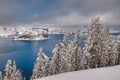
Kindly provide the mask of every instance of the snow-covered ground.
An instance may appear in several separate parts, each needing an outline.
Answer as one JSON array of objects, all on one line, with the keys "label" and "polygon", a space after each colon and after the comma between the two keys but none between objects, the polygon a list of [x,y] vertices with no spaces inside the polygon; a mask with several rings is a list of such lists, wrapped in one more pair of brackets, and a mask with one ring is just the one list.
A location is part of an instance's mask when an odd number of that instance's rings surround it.
[{"label": "snow-covered ground", "polygon": [[120,80],[120,65],[118,66],[108,67],[95,69],[83,70],[70,72],[66,73],[62,73],[57,75],[50,76],[38,79],[35,80]]}]

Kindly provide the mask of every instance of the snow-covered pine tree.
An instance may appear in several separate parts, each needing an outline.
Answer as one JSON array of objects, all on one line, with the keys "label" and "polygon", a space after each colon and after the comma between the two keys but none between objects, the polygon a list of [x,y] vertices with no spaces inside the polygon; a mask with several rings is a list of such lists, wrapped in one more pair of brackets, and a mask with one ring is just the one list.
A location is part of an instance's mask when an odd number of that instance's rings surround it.
[{"label": "snow-covered pine tree", "polygon": [[40,78],[45,76],[45,71],[44,62],[42,56],[43,51],[42,48],[40,48],[37,59],[36,58],[36,62],[34,66],[33,73],[31,77],[31,79],[35,79]]},{"label": "snow-covered pine tree", "polygon": [[81,58],[80,57],[81,53],[80,55],[81,51],[81,50],[79,46],[79,40],[81,36],[81,32],[79,29],[75,35],[75,38],[73,42],[69,40],[68,40],[67,36],[69,35],[65,34],[65,35],[62,42],[60,42],[60,46],[61,48],[60,53],[61,63],[60,61],[61,65],[60,68],[61,72],[67,72],[77,70],[81,69],[80,68],[80,60]]},{"label": "snow-covered pine tree", "polygon": [[0,70],[0,80],[3,80],[2,73]]},{"label": "snow-covered pine tree", "polygon": [[[117,53],[117,43],[113,41],[115,40],[111,38],[109,30],[109,26],[108,28],[107,26],[103,33],[103,39],[102,37],[103,42],[102,46],[103,44],[102,49],[101,56],[102,54],[101,58],[102,58],[101,61],[101,66],[99,67],[108,66],[112,66],[116,64],[117,62],[117,58],[118,54]],[[103,56],[102,52],[103,53],[105,54]]]},{"label": "snow-covered pine tree", "polygon": [[53,57],[51,61],[50,62],[50,74],[52,75],[53,74],[57,74],[61,72],[60,68],[61,66],[61,61],[60,48],[60,44],[56,44],[56,45],[52,52],[53,53]]},{"label": "snow-covered pine tree", "polygon": [[11,60],[8,60],[6,65],[5,68],[5,73],[4,80],[12,80],[12,65],[11,67],[12,63]]},{"label": "snow-covered pine tree", "polygon": [[62,43],[64,43],[60,45],[64,48],[67,48],[69,43],[68,36],[70,35],[67,33],[65,34],[64,35]]},{"label": "snow-covered pine tree", "polygon": [[83,48],[84,52],[84,65],[85,67],[83,68],[94,68],[99,67],[100,61],[99,57],[100,55],[100,51],[99,51],[101,46],[100,45],[102,41],[101,42],[101,37],[102,33],[100,27],[101,29],[100,24],[99,17],[94,19],[93,19],[89,29],[88,32],[88,34],[84,49]]},{"label": "snow-covered pine tree", "polygon": [[66,51],[66,55],[65,60],[66,58],[65,62],[66,60],[66,71],[68,72],[73,71],[72,68],[72,60],[73,48],[73,42],[70,42]]},{"label": "snow-covered pine tree", "polygon": [[42,52],[43,61],[44,61],[45,72],[45,76],[49,76],[50,74],[50,62],[49,64],[50,60],[49,62],[49,57],[46,57],[48,56],[44,54],[46,53]]},{"label": "snow-covered pine tree", "polygon": [[75,71],[82,69],[82,61],[81,63],[82,60],[81,59],[82,55],[81,57],[82,53],[81,49],[79,45],[81,34],[81,30],[78,30],[76,34],[75,35],[74,41],[70,43],[74,45],[73,46],[71,57],[71,61],[72,69],[70,70]]},{"label": "snow-covered pine tree", "polygon": [[[108,54],[109,61],[108,65],[111,66],[116,65],[117,57],[118,56],[116,52],[114,52],[115,48],[114,45],[116,45],[113,40],[111,36],[109,31],[107,32],[108,36],[107,42],[108,44],[108,51],[109,49]],[[108,28],[109,28],[109,27],[108,26]]]},{"label": "snow-covered pine tree", "polygon": [[104,30],[102,36],[102,43],[99,45],[101,45],[100,52],[100,67],[108,66],[109,64],[109,56],[111,56],[113,54],[112,51],[111,39],[109,31],[109,27],[107,26]]},{"label": "snow-covered pine tree", "polygon": [[47,61],[45,63],[45,76],[49,76],[50,74],[50,63],[51,62]]},{"label": "snow-covered pine tree", "polygon": [[12,74],[13,80],[15,80],[16,76],[16,70],[17,72],[16,66],[16,62],[14,60],[13,65],[12,70],[13,68]]},{"label": "snow-covered pine tree", "polygon": [[13,67],[12,66],[12,61],[10,60],[8,60],[6,65],[5,68],[5,73],[4,80],[22,80],[22,76],[20,70],[17,70],[17,68],[14,60]]},{"label": "snow-covered pine tree", "polygon": [[113,48],[115,55],[116,53],[116,58],[117,58],[115,63],[118,65],[120,64],[120,32],[119,35],[118,35],[114,46],[114,50]]},{"label": "snow-covered pine tree", "polygon": [[17,70],[16,72],[16,76],[15,80],[23,80],[23,78],[20,70]]},{"label": "snow-covered pine tree", "polygon": [[22,76],[20,70],[17,70],[16,63],[14,59],[12,70],[12,80],[22,80]]},{"label": "snow-covered pine tree", "polygon": [[64,34],[64,36],[62,42],[58,43],[60,44],[60,49],[61,47],[60,52],[60,54],[61,58],[60,56],[61,60],[60,58],[61,62],[60,71],[61,73],[71,71],[71,69],[68,65],[69,62],[68,61],[69,57],[70,59],[70,54],[68,52],[69,48],[70,40],[68,40],[68,38],[69,34],[68,33]]}]

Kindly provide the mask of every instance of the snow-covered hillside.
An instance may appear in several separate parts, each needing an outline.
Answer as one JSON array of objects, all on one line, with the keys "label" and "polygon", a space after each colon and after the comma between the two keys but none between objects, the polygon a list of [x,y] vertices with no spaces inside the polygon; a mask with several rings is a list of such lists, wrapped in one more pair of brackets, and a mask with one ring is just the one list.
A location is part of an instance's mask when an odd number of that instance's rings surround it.
[{"label": "snow-covered hillside", "polygon": [[44,27],[46,28],[42,27],[21,27],[23,26],[17,27],[2,27],[1,25],[0,30],[0,36],[5,36],[18,34],[22,35],[23,34],[31,34],[29,33],[38,34],[46,33],[49,34],[62,34],[66,32],[68,30],[63,30],[59,28],[49,27]]},{"label": "snow-covered hillside", "polygon": [[120,80],[120,65],[118,66],[109,67],[103,68],[93,69],[85,70],[75,71],[73,72],[63,73],[56,75],[46,77],[38,79],[35,80]]},{"label": "snow-covered hillside", "polygon": [[0,36],[7,38],[10,38],[16,40],[38,40],[49,39],[47,38],[49,37],[44,35],[53,34],[63,34],[67,31],[62,30],[58,28],[56,28],[50,27],[52,28],[44,27],[46,28],[40,27],[24,27],[20,26],[22,27],[0,27]]}]

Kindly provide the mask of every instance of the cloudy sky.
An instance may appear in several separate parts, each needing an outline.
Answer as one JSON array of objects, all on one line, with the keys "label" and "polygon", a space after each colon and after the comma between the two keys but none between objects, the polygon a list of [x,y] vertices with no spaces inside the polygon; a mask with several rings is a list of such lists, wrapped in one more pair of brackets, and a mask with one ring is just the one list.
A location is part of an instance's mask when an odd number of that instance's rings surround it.
[{"label": "cloudy sky", "polygon": [[78,24],[88,24],[93,17],[99,16],[101,20],[101,22],[106,24],[113,25],[120,25],[120,0],[0,0],[0,25],[18,24],[35,24],[33,23],[42,24]]}]

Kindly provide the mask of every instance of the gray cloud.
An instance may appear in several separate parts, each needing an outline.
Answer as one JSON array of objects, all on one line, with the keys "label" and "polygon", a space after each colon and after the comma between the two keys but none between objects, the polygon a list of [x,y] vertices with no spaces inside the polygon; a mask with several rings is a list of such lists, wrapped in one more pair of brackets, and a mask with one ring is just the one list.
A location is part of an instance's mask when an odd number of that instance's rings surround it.
[{"label": "gray cloud", "polygon": [[[12,24],[23,23],[27,24],[31,23],[48,24],[88,24],[91,19],[92,18],[96,16],[102,17],[101,18],[101,22],[105,24],[116,25],[120,25],[120,0],[50,0],[52,1],[46,0],[31,0],[27,1],[21,0],[22,1],[18,0],[0,0],[0,24]],[[45,9],[43,14],[40,13],[36,11],[36,13],[34,14],[32,14],[32,9],[34,13],[36,9],[37,10],[41,9],[41,8]],[[40,5],[45,5],[41,7]]]},{"label": "gray cloud", "polygon": [[31,15],[30,11],[35,7],[39,5],[40,5],[42,0],[0,0],[0,25],[6,25],[13,24],[24,23],[28,23],[30,20],[30,13]]},{"label": "gray cloud", "polygon": [[68,24],[71,23],[75,24],[79,23],[78,24],[82,23],[84,24],[89,23],[90,19],[96,16],[100,16],[101,18],[101,22],[107,24],[111,24],[109,25],[113,24],[118,25],[120,24],[119,13],[120,15],[120,1],[118,0],[60,0],[56,0],[52,5],[51,3],[50,9],[48,6],[48,12],[49,10],[48,14],[47,14],[43,16],[40,15],[33,19],[34,20],[44,23],[51,23],[55,24],[53,23],[63,24],[61,23],[66,24],[64,23]]}]

